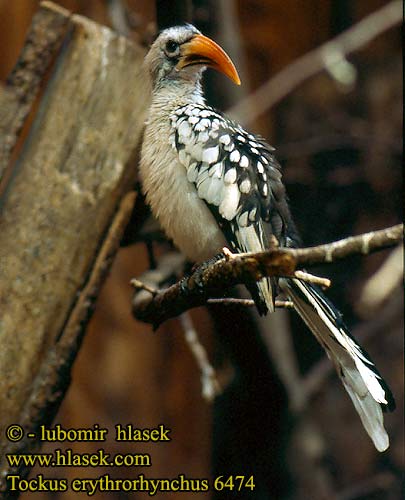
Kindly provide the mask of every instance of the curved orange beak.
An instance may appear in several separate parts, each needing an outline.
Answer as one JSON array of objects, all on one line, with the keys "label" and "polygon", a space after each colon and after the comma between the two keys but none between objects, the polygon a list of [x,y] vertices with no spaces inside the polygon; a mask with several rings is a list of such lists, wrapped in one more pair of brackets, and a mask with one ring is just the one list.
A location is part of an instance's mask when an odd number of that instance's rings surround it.
[{"label": "curved orange beak", "polygon": [[181,51],[181,56],[177,66],[178,69],[194,65],[202,65],[213,68],[229,77],[235,84],[240,85],[240,79],[237,71],[231,59],[221,47],[209,38],[200,34],[196,34],[190,41],[183,44]]}]

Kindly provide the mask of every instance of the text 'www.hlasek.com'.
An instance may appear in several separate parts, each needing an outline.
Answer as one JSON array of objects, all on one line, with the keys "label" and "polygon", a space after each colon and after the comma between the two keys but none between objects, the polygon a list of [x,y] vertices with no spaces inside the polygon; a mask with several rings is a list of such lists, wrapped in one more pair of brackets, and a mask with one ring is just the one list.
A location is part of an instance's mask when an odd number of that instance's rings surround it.
[{"label": "text 'www.hlasek.com'", "polygon": [[[6,477],[8,490],[16,492],[81,492],[91,496],[97,493],[108,492],[144,492],[150,496],[154,496],[158,493],[182,492],[197,493],[212,491],[234,491],[251,490],[255,488],[254,477],[242,473],[238,475],[219,475],[214,478],[202,478],[188,477],[183,472],[172,478],[157,478],[141,473],[133,477],[118,478],[115,470],[113,474],[105,473],[97,477],[88,477],[90,470],[98,467],[113,468],[152,468],[152,456],[148,453],[109,453],[105,446],[92,453],[80,453],[74,450],[75,443],[87,442],[108,444],[107,437],[110,431],[94,423],[93,428],[79,429],[65,429],[59,424],[50,429],[42,425],[36,433],[26,431],[17,423],[6,428],[6,436],[11,446],[11,451],[0,458],[6,461],[8,473]],[[138,428],[131,424],[124,425],[116,424],[114,431],[114,450],[119,442],[168,444],[172,441],[171,430],[162,424],[154,428]],[[24,453],[19,450],[30,447],[21,446],[24,440],[34,440],[39,444],[51,443],[57,445],[63,442],[63,447],[58,447],[47,453]],[[65,467],[85,468],[87,477],[63,478],[46,472],[50,469],[64,468]],[[34,467],[44,469],[33,477],[26,477],[26,471]],[[18,451],[13,449],[13,443],[18,444]]]}]

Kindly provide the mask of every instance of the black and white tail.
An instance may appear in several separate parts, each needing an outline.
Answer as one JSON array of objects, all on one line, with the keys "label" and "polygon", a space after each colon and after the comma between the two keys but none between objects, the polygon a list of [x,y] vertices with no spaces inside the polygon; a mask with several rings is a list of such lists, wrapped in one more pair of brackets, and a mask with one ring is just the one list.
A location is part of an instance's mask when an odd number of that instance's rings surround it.
[{"label": "black and white tail", "polygon": [[325,349],[328,356],[333,362],[347,392],[351,398],[365,428],[378,451],[385,451],[389,446],[389,439],[384,427],[383,416],[383,411],[395,409],[395,403],[391,392],[367,354],[356,342],[350,334],[343,321],[340,313],[318,288],[310,284],[294,279],[281,279],[280,287],[293,303],[296,310],[320,343]]}]

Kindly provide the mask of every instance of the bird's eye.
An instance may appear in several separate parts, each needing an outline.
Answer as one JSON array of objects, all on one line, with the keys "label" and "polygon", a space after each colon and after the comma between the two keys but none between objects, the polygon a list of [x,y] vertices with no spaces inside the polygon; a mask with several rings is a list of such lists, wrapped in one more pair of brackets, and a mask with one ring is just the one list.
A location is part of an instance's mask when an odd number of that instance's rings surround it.
[{"label": "bird's eye", "polygon": [[167,55],[171,56],[176,55],[178,54],[179,48],[179,44],[173,40],[169,40],[166,44],[165,48]]}]

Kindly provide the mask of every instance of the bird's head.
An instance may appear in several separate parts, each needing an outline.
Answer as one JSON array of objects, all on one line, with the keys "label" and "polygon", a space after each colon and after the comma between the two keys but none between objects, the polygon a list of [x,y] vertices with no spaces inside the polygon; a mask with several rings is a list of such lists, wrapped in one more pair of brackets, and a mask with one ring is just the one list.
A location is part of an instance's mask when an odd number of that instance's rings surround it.
[{"label": "bird's head", "polygon": [[146,65],[151,75],[154,85],[167,81],[190,81],[194,82],[199,80],[202,70],[207,67],[211,67],[225,74],[235,83],[239,85],[240,81],[236,68],[229,57],[221,47],[209,38],[201,34],[200,30],[189,24],[188,25],[172,27],[161,32],[151,47],[145,59]]}]

